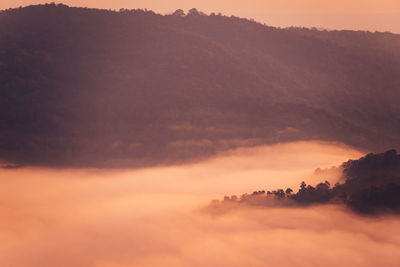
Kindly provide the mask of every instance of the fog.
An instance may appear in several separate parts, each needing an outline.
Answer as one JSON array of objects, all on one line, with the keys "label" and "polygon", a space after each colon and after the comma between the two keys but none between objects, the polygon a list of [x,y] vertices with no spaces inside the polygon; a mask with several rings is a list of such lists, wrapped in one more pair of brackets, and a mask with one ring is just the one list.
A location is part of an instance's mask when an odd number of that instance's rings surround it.
[{"label": "fog", "polygon": [[[342,145],[318,142],[299,142],[230,151],[208,160],[195,164],[134,170],[86,169],[49,169],[35,168],[1,169],[0,190],[0,266],[27,267],[99,266],[103,267],[138,266],[360,266],[399,266],[400,257],[396,256],[400,248],[400,221],[395,217],[361,217],[340,208],[331,206],[317,206],[306,208],[237,208],[218,214],[208,212],[207,206],[213,198],[221,199],[224,195],[239,194],[256,190],[289,187],[297,188],[303,179],[308,183],[318,182],[323,178],[312,174],[317,167],[329,168],[349,159],[359,157],[364,153]],[[328,179],[333,182],[339,178],[332,175]]]}]

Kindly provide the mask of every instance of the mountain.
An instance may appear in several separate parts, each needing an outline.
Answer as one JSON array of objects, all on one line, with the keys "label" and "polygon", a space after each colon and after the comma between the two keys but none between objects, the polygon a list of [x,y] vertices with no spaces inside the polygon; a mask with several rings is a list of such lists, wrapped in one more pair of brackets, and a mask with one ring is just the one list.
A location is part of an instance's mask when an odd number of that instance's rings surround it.
[{"label": "mountain", "polygon": [[5,162],[26,165],[94,167],[135,167],[186,162],[200,159],[230,148],[299,140],[319,140],[338,141],[365,150],[373,151],[397,148],[400,140],[400,36],[389,33],[354,31],[319,31],[314,29],[269,27],[249,20],[212,14],[208,16],[194,9],[186,15],[178,11],[170,15],[160,15],[150,11],[136,10],[113,11],[70,7],[63,5],[48,4],[1,11],[0,17],[0,158]]}]

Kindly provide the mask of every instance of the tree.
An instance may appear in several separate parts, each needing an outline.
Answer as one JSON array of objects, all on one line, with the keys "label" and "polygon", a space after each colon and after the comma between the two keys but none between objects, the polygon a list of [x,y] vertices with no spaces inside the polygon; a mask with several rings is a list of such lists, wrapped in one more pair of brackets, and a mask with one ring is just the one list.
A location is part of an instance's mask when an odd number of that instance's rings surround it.
[{"label": "tree", "polygon": [[287,188],[285,192],[288,196],[289,195],[294,191],[290,188]]},{"label": "tree", "polygon": [[181,17],[185,16],[185,12],[181,9],[178,9],[171,15]]},{"label": "tree", "polygon": [[330,187],[330,182],[328,181],[323,182],[326,184],[329,189]]},{"label": "tree", "polygon": [[306,183],[303,181],[302,180],[300,187],[301,189],[305,189],[306,187]]},{"label": "tree", "polygon": [[197,9],[195,8],[193,8],[188,11],[188,15],[199,15],[199,13]]},{"label": "tree", "polygon": [[285,193],[283,189],[279,189],[275,192],[275,196],[279,197],[280,198],[281,198],[285,197]]}]

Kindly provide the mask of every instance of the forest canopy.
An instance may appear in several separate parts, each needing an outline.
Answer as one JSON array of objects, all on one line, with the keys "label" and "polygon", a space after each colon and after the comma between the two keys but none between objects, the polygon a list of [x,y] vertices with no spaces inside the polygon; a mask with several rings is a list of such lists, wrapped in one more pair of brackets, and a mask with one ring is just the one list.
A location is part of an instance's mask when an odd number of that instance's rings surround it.
[{"label": "forest canopy", "polygon": [[83,8],[73,8],[63,5],[48,4],[1,11],[0,19],[0,159],[4,162],[21,165],[101,167],[134,167],[178,163],[201,159],[231,148],[301,140],[316,140],[337,141],[368,151],[384,150],[400,144],[400,53],[400,36],[389,33],[354,31],[319,31],[314,29],[292,28],[282,29],[271,27],[249,20],[217,14],[207,15],[193,8],[187,14],[181,10],[166,16],[144,10],[127,10],[115,11]]}]

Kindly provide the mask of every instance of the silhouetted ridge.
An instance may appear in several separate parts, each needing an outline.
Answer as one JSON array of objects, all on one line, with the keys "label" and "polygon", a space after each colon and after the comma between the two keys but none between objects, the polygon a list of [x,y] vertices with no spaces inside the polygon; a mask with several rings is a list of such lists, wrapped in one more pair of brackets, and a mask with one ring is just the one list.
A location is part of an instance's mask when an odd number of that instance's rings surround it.
[{"label": "silhouetted ridge", "polygon": [[300,140],[320,140],[337,141],[371,151],[395,147],[400,143],[400,76],[400,36],[388,33],[376,33],[345,31],[332,32],[303,29],[277,29],[244,19],[213,14],[208,16],[196,10],[191,10],[187,15],[180,12],[165,16],[142,10],[123,10],[119,12],[82,8],[71,8],[64,5],[40,5],[2,11],[0,17],[0,160],[18,165],[73,166],[90,167],[133,167],[177,163],[201,159],[230,148]]},{"label": "silhouetted ridge", "polygon": [[358,160],[351,160],[342,164],[343,171],[343,175],[346,179],[344,183],[337,183],[332,188],[329,182],[319,183],[316,187],[302,183],[297,193],[291,193],[294,191],[289,188],[285,190],[280,189],[272,191],[256,191],[251,194],[244,194],[239,198],[235,196],[225,198],[222,202],[214,201],[212,206],[215,208],[222,207],[227,204],[245,204],[266,206],[281,205],[289,206],[319,204],[342,204],[346,205],[357,212],[371,214],[377,214],[387,212],[396,213],[400,213],[400,155],[393,149],[381,154],[369,154]]}]

